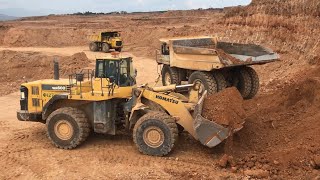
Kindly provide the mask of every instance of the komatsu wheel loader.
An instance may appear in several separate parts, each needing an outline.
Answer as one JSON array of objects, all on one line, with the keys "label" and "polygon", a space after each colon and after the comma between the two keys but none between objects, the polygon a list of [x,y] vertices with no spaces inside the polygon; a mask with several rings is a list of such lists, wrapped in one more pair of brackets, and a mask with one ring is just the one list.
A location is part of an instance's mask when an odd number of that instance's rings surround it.
[{"label": "komatsu wheel loader", "polygon": [[[140,152],[148,155],[161,156],[167,155],[173,148],[178,139],[178,126],[182,127],[196,139],[204,145],[212,148],[227,138],[232,131],[236,131],[240,129],[232,129],[215,123],[206,119],[201,116],[203,102],[206,95],[206,92],[199,98],[199,84],[178,85],[173,85],[158,87],[151,87],[147,85],[137,86],[135,78],[136,74],[132,65],[132,57],[115,57],[106,59],[96,59],[96,71],[90,71],[73,74],[69,76],[69,79],[59,79],[57,69],[57,65],[55,65],[55,79],[30,82],[22,84],[20,89],[21,93],[20,105],[20,109],[17,113],[18,119],[22,121],[31,121],[40,122],[46,124],[48,137],[56,147],[64,149],[72,149],[84,142],[91,131],[104,134],[116,135],[119,130],[125,128],[133,134],[133,140]],[[174,91],[184,88],[191,88],[188,98],[187,97]]]}]

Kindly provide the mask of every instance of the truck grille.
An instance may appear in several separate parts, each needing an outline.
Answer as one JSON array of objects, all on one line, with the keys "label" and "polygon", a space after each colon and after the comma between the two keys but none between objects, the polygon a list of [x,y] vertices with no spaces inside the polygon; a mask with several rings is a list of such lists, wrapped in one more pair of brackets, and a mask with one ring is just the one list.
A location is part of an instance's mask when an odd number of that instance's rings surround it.
[{"label": "truck grille", "polygon": [[122,46],[122,41],[117,41],[116,44],[116,46]]}]

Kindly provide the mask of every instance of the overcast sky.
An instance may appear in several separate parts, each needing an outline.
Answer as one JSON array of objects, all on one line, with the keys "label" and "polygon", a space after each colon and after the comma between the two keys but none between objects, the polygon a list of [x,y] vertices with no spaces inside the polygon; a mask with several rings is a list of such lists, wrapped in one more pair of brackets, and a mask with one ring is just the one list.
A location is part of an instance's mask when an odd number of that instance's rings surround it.
[{"label": "overcast sky", "polygon": [[8,15],[14,15],[21,16],[21,14],[32,15],[40,15],[56,13],[69,13],[89,11],[96,12],[126,11],[130,12],[137,11],[146,11],[169,10],[185,9],[208,8],[212,7],[215,8],[219,8],[229,6],[241,5],[245,5],[249,4],[252,0],[0,0],[0,13],[5,13]]}]

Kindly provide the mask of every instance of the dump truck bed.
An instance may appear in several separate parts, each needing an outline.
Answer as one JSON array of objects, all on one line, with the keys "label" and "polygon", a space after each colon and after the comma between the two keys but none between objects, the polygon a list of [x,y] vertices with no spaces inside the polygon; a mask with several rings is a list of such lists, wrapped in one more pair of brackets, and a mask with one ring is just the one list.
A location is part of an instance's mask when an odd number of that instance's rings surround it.
[{"label": "dump truck bed", "polygon": [[169,52],[170,52],[168,56],[162,56],[161,58],[157,58],[157,62],[160,64],[170,64],[170,66],[188,69],[199,70],[205,70],[209,71],[213,69],[219,69],[225,67],[248,65],[263,64],[275,61],[279,59],[279,55],[271,50],[262,46],[253,44],[246,44],[223,42],[218,42],[215,38],[209,37],[205,38],[201,38],[191,39],[175,39],[171,41],[167,41],[169,44]]}]

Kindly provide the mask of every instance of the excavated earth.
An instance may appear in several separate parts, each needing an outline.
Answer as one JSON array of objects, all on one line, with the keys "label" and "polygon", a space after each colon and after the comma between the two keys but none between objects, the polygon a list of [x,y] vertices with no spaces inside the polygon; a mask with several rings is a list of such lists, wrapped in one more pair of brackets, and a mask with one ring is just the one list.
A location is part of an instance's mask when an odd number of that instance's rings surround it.
[{"label": "excavated earth", "polygon": [[[320,112],[320,42],[319,38],[320,30],[320,2],[316,0],[297,0],[287,1],[255,0],[247,7],[226,8],[222,11],[212,10],[171,11],[163,13],[143,13],[120,15],[78,16],[56,16],[34,17],[0,23],[0,58],[2,62],[0,68],[1,93],[0,102],[0,167],[0,179],[107,179],[248,179],[252,178],[273,179],[320,179]],[[229,125],[233,121],[245,121],[243,129],[233,135],[229,141],[211,149],[205,147],[183,132],[173,152],[167,157],[158,158],[141,155],[135,148],[130,134],[123,134],[116,136],[93,135],[80,147],[71,151],[60,150],[51,145],[45,135],[46,130],[43,124],[16,121],[15,113],[19,106],[18,85],[23,82],[52,77],[52,62],[56,57],[61,63],[61,74],[65,77],[69,74],[92,64],[96,53],[88,53],[86,35],[105,30],[121,30],[125,44],[124,53],[128,54],[133,53],[138,73],[138,83],[152,82],[158,75],[155,59],[155,50],[160,48],[158,38],[191,35],[218,35],[223,41],[260,44],[270,48],[280,54],[280,61],[260,66],[253,67],[259,73],[261,89],[255,99],[243,101],[234,90],[230,89],[209,97],[204,107],[204,116],[214,121]],[[223,169],[218,166],[221,157],[232,157],[232,162]],[[62,53],[41,52],[42,49],[55,47]],[[221,113],[215,114],[215,109]],[[213,106],[210,101],[217,103]]]}]

